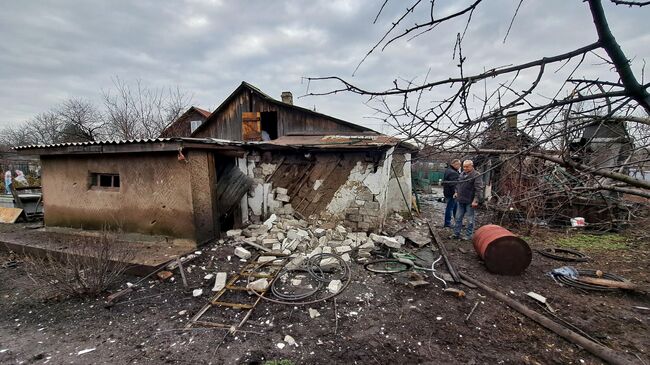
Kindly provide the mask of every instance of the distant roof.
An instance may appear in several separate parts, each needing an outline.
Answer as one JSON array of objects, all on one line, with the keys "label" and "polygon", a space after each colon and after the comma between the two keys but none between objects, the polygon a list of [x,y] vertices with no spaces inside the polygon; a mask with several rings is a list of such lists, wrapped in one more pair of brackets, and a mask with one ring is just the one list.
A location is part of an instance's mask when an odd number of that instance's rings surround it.
[{"label": "distant roof", "polygon": [[[345,125],[361,132],[366,132],[379,133],[371,129],[357,124],[356,124],[321,113],[317,112],[313,110],[290,104],[277,100],[265,93],[255,86],[249,83],[243,81],[212,113],[212,115],[216,115],[224,108],[225,108],[230,101],[243,90],[247,89],[255,93],[263,99],[270,103],[272,103],[287,108],[296,110],[317,116],[329,119],[339,124]],[[194,135],[204,128],[209,122],[209,117],[208,120],[199,126],[191,135]]]},{"label": "distant roof", "polygon": [[190,110],[193,109],[200,113],[201,114],[205,117],[207,118],[210,117],[211,113],[211,112],[208,111],[200,108],[198,107],[192,106],[190,109]]}]

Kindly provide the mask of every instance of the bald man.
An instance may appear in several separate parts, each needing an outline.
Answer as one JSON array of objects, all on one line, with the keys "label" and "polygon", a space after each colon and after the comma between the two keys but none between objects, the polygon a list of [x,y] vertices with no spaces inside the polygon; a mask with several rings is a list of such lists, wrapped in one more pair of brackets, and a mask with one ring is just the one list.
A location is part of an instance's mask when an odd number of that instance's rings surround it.
[{"label": "bald man", "polygon": [[[463,170],[456,185],[456,192],[454,196],[457,202],[456,221],[452,238],[466,240],[470,239],[473,233],[475,218],[475,207],[476,209],[483,193],[483,182],[480,173],[474,169],[473,160],[465,160],[462,165]],[[467,215],[466,235],[461,237],[461,232],[464,216]]]}]

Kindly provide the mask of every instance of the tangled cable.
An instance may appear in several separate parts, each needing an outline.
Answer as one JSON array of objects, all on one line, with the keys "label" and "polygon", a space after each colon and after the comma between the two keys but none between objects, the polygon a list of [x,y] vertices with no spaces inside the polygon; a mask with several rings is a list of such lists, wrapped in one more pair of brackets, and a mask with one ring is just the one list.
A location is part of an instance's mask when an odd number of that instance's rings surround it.
[{"label": "tangled cable", "polygon": [[[333,298],[343,292],[351,282],[351,271],[347,262],[338,255],[331,253],[322,253],[311,256],[301,269],[290,269],[282,268],[278,274],[270,284],[272,294],[279,299],[266,297],[254,290],[251,292],[263,299],[277,304],[294,305],[309,305]],[[280,277],[291,272],[296,272],[305,270],[311,278],[315,279],[318,283],[316,289],[298,294],[291,294],[283,293],[277,286]],[[343,285],[336,293],[332,293],[324,297],[308,301],[303,300],[316,294],[323,288],[324,284],[333,280],[341,280]],[[341,269],[341,274],[333,278],[326,278],[326,273],[321,266],[322,261],[327,258],[333,258],[337,260],[338,265]],[[269,261],[258,266],[250,272],[248,279],[248,283],[250,283],[254,273],[258,272],[273,262]]]}]

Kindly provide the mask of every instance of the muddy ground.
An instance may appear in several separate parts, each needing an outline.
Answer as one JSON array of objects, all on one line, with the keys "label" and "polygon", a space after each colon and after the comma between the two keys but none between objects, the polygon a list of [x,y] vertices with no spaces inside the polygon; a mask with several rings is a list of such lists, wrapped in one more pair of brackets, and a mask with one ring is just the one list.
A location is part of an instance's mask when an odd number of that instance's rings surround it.
[{"label": "muddy ground", "polygon": [[[257,307],[241,332],[229,337],[226,330],[197,328],[189,331],[178,330],[209,300],[213,280],[205,280],[204,275],[218,271],[238,272],[242,263],[232,258],[233,246],[216,244],[201,247],[202,255],[193,262],[188,276],[189,288],[185,289],[177,272],[171,282],[152,280],[111,308],[104,308],[104,298],[43,300],[21,264],[0,267],[0,363],[48,364],[152,364],[175,363],[228,364],[250,363],[303,364],[416,364],[600,364],[599,359],[543,328],[479,290],[462,287],[467,297],[458,298],[442,292],[441,284],[429,276],[430,285],[414,288],[405,285],[409,274],[379,275],[367,272],[362,265],[352,264],[352,283],[337,299],[305,307],[296,307],[264,302]],[[545,273],[564,264],[535,254],[531,265],[522,276],[510,277],[488,274],[468,242],[446,240],[449,232],[441,231],[456,268],[543,313],[524,293],[534,291],[549,298],[558,315],[584,330],[601,342],[639,363],[650,364],[650,313],[633,307],[650,307],[648,294],[623,292],[607,293],[588,292],[558,285]],[[622,275],[647,288],[650,284],[650,239],[627,238],[621,247],[583,250],[592,258],[592,262],[576,264],[581,268],[593,268]],[[533,249],[553,246],[558,239],[575,234],[564,230],[542,231],[527,240]],[[231,310],[220,313],[209,312],[201,319],[221,323],[237,323],[242,314]],[[440,222],[436,203],[424,209],[435,224]],[[287,334],[297,340],[297,346],[278,347]],[[204,294],[199,298],[192,297],[192,289],[203,288]],[[307,308],[317,309],[321,316],[311,319]],[[477,301],[478,306],[467,322],[466,317]],[[125,277],[122,283],[138,281],[137,277]],[[3,226],[0,232],[20,228]],[[0,264],[7,261],[6,253],[1,255]]]}]

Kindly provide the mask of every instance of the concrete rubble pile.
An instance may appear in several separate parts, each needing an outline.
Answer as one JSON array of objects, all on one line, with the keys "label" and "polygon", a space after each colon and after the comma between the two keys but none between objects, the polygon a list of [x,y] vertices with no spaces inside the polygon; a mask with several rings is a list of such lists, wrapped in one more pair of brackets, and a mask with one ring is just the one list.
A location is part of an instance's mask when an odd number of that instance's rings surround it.
[{"label": "concrete rubble pile", "polygon": [[[299,267],[306,259],[321,253],[332,253],[338,255],[347,262],[351,262],[353,257],[358,263],[365,263],[370,259],[372,251],[384,245],[398,250],[405,242],[405,238],[401,236],[390,237],[372,233],[369,235],[365,232],[349,232],[342,224],[330,229],[322,228],[317,224],[310,225],[307,221],[295,218],[289,204],[287,204],[289,213],[279,215],[273,214],[261,224],[252,224],[243,229],[231,230],[227,232],[227,237],[235,247],[233,254],[243,260],[248,260],[252,257],[251,250],[261,247],[266,249],[257,260],[262,263],[274,260],[281,256],[290,256],[292,261],[287,265],[289,269]],[[321,267],[326,269],[328,265],[337,265],[337,260],[333,258],[326,258],[321,261]]]}]

